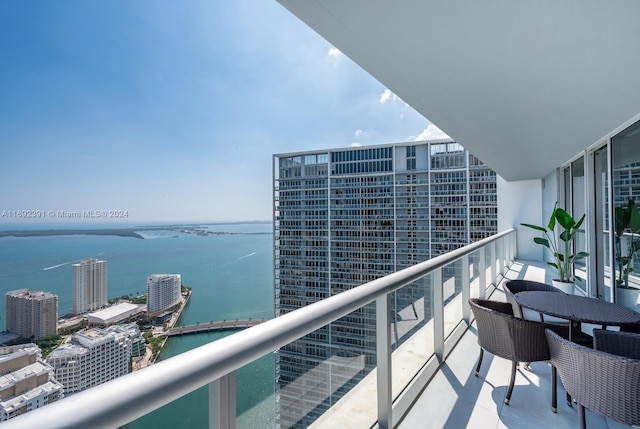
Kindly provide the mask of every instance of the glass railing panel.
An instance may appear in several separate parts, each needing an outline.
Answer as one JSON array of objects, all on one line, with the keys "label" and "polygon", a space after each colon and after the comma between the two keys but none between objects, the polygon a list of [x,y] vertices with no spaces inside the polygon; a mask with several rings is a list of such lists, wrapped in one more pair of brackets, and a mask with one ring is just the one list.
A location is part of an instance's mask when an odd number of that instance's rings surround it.
[{"label": "glass railing panel", "polygon": [[470,285],[470,298],[478,298],[485,295],[480,293],[480,274],[481,276],[480,267],[480,251],[475,251],[469,255],[469,263]]},{"label": "glass railing panel", "polygon": [[428,276],[410,284],[396,291],[391,298],[391,332],[392,354],[392,396],[394,400],[418,373],[422,367],[434,353],[433,296],[432,286]]},{"label": "glass railing panel", "polygon": [[[267,355],[240,368],[236,372],[236,391],[237,429],[272,428],[275,417],[274,406],[274,360],[273,355]],[[208,386],[204,386],[122,427],[122,429],[141,429],[170,427],[175,428],[187,427],[192,428],[206,428],[209,424],[209,397]],[[232,335],[233,331],[226,332],[204,332],[195,334],[172,337],[163,349],[159,359],[162,360],[199,346],[206,344],[228,335]]]},{"label": "glass railing panel", "polygon": [[494,244],[490,244],[485,247],[485,275],[486,283],[487,287],[496,281],[495,280],[492,273],[494,268],[491,268],[496,266],[496,262],[495,255],[492,254],[492,249],[494,248]]},{"label": "glass railing panel", "polygon": [[462,277],[462,260],[458,260],[442,268],[444,316],[444,337],[447,338],[460,322],[463,314],[462,297],[462,283],[464,280]]},{"label": "glass railing panel", "polygon": [[[315,423],[321,425],[317,419],[333,419],[332,413],[342,413],[339,407],[333,408],[340,399],[354,390],[366,390],[367,383],[360,383],[376,366],[376,316],[374,304],[370,304],[280,349],[276,354],[276,428],[306,428]],[[377,419],[376,406],[371,406],[359,411],[358,419],[365,418],[373,422]],[[375,390],[363,394],[369,396],[375,405]],[[360,396],[357,391],[351,394],[351,398]]]}]

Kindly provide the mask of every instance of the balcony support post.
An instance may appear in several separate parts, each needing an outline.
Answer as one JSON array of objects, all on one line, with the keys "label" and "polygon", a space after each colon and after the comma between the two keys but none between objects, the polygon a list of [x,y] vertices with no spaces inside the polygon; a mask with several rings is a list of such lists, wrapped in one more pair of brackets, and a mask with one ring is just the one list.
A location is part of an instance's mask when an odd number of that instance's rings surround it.
[{"label": "balcony support post", "polygon": [[479,258],[479,264],[478,268],[479,272],[479,299],[486,299],[487,282],[486,278],[487,274],[486,254],[485,247],[483,247],[478,250],[479,255],[478,260]]},{"label": "balcony support post", "polygon": [[434,352],[439,362],[444,362],[444,331],[445,333],[444,324],[444,301],[442,268],[438,268],[432,272],[433,288],[433,302],[434,312],[433,316],[434,320]]},{"label": "balcony support post", "polygon": [[498,240],[497,242],[496,240],[496,250],[497,266],[498,264],[497,271],[497,275],[504,273],[503,266],[504,268],[504,243],[502,240]]},{"label": "balcony support post", "polygon": [[378,427],[381,429],[392,429],[392,393],[391,346],[391,294],[387,294],[376,299],[376,341],[377,363],[377,396],[378,418]]},{"label": "balcony support post", "polygon": [[233,371],[209,384],[209,429],[236,429],[236,372]]},{"label": "balcony support post", "polygon": [[469,255],[465,255],[461,260],[462,266],[461,271],[462,289],[461,293],[462,303],[462,317],[464,321],[468,324],[470,323],[470,309],[469,300],[471,296],[471,290],[470,265],[470,259]]},{"label": "balcony support post", "polygon": [[496,257],[496,243],[495,241],[489,244],[490,253],[491,269],[491,277],[490,277],[494,283],[492,283],[496,288],[497,286]]}]

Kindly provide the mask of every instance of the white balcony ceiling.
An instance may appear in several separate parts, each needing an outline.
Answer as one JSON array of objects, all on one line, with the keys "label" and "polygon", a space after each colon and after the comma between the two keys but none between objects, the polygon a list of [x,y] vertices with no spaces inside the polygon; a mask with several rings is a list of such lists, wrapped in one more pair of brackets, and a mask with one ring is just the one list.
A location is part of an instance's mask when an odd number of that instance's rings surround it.
[{"label": "white balcony ceiling", "polygon": [[399,1],[377,0],[277,0],[284,6],[406,102],[508,180],[534,179],[544,177],[555,168],[640,113],[640,1],[636,0],[444,0],[440,1],[412,0]]}]

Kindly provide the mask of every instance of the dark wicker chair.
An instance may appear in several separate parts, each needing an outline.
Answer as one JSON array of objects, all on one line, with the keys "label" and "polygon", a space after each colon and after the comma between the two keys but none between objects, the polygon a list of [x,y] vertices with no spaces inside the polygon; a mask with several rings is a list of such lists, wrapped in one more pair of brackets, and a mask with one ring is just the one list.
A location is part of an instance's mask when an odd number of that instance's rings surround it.
[{"label": "dark wicker chair", "polygon": [[534,321],[529,321],[513,316],[512,305],[506,302],[475,299],[470,299],[469,303],[475,317],[478,334],[478,342],[480,346],[480,353],[475,373],[478,377],[485,350],[492,354],[512,361],[512,368],[510,382],[504,402],[508,405],[513,390],[518,362],[549,361],[549,351],[546,340],[544,324]]},{"label": "dark wicker chair", "polygon": [[[535,281],[525,280],[507,280],[503,285],[507,301],[512,305],[515,316],[527,319],[528,320],[540,320],[540,313],[526,309],[522,309],[519,304],[515,300],[514,295],[520,292],[529,291],[545,291],[559,293],[563,293],[561,290],[547,284]],[[566,320],[558,319],[559,323],[569,323]],[[546,316],[544,321],[550,323]]]},{"label": "dark wicker chair", "polygon": [[612,354],[640,360],[640,335],[635,333],[611,331],[600,329],[593,329],[594,338],[594,349],[606,352]]},{"label": "dark wicker chair", "polygon": [[[514,315],[529,320],[540,321],[546,324],[548,328],[552,329],[565,338],[569,338],[569,327],[570,321],[552,316],[544,315],[533,310],[521,307],[515,300],[514,295],[520,292],[529,291],[545,291],[553,293],[564,293],[559,289],[547,284],[535,281],[525,280],[508,280],[503,285],[507,302],[512,305]],[[592,338],[576,330],[575,335],[575,341],[584,345],[592,343]]]},{"label": "dark wicker chair", "polygon": [[[556,368],[566,390],[578,404],[579,425],[580,429],[586,429],[585,407],[599,414],[628,425],[640,425],[640,360],[622,356],[582,346],[566,340],[548,328],[546,334],[549,346],[552,365]],[[594,330],[594,346],[614,351],[620,351],[635,356],[640,355],[640,335],[631,333]]]}]

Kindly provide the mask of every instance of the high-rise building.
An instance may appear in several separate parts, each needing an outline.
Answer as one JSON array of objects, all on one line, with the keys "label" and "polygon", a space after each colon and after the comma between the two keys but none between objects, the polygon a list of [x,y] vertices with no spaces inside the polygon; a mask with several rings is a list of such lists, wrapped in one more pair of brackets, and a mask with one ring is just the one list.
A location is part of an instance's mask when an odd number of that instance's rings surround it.
[{"label": "high-rise building", "polygon": [[147,309],[148,313],[155,313],[167,310],[177,305],[181,300],[181,275],[177,274],[153,274],[148,277],[147,282]]},{"label": "high-rise building", "polygon": [[63,344],[57,348],[45,359],[55,370],[55,377],[63,386],[67,395],[73,394],[108,381],[131,372],[132,350],[132,343],[129,332],[117,326],[113,326],[105,329],[96,328],[90,329],[74,334],[70,342]]},{"label": "high-rise building", "polygon": [[[441,140],[274,155],[274,215],[275,247],[274,288],[276,317],[486,237],[497,232],[496,174],[453,140]],[[375,367],[375,308],[371,304],[281,349],[276,354],[277,421],[280,428],[306,427]],[[398,319],[402,311],[408,309],[410,317],[418,316],[415,306],[417,292],[408,286],[395,294],[392,310]],[[421,319],[430,320],[430,296],[425,296]],[[404,334],[396,331],[396,344]],[[443,273],[453,278],[456,273]]]},{"label": "high-rise building", "polygon": [[41,360],[41,350],[34,344],[23,344],[18,346],[6,347],[0,347],[0,421],[4,421],[56,401],[63,397],[63,386],[53,378],[53,368]]},{"label": "high-rise building", "polygon": [[31,291],[27,289],[18,290],[7,292],[6,297],[6,329],[25,338],[29,338],[35,341],[47,336],[57,334],[58,306],[58,300],[57,296],[48,292],[38,291]]},{"label": "high-rise building", "polygon": [[76,264],[72,264],[73,276],[73,313],[80,314],[100,308],[107,304],[107,261],[100,260],[92,258],[87,258]]}]

